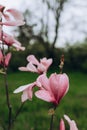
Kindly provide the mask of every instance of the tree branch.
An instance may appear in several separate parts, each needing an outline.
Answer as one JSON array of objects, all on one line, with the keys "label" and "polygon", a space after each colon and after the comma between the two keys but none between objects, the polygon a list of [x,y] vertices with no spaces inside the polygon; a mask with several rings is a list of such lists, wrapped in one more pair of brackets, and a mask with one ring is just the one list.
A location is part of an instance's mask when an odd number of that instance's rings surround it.
[{"label": "tree branch", "polygon": [[52,44],[52,49],[53,49],[55,45],[58,38],[59,25],[61,13],[62,12],[65,1],[66,0],[60,0],[59,6],[56,10],[56,17],[55,15],[56,22],[55,31],[55,35],[54,40]]}]

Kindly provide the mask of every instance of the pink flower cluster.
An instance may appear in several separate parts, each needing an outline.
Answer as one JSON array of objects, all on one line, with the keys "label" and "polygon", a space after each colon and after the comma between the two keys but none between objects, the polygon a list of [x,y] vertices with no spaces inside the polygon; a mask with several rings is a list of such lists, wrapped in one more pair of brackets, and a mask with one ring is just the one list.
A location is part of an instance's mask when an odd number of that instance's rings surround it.
[{"label": "pink flower cluster", "polygon": [[0,52],[0,63],[1,65],[5,65],[7,67],[9,63],[11,57],[11,53],[5,54],[3,54],[3,49],[5,44],[6,45],[9,47],[12,46],[16,48],[16,50],[25,50],[25,47],[22,47],[21,43],[19,42],[12,36],[3,31],[3,28],[1,27],[6,26],[19,26],[24,25],[25,22],[24,21],[23,15],[17,10],[15,9],[5,9],[7,8],[1,5],[0,6],[0,49],[1,47]]},{"label": "pink flower cluster", "polygon": [[[1,18],[0,22],[0,26],[2,27],[3,26],[19,26],[24,25],[25,22],[24,21],[23,15],[17,10],[15,9],[7,9],[6,11],[6,8],[4,6],[0,5],[0,20]],[[1,30],[3,29],[1,28],[0,28],[0,41],[4,42],[4,44],[6,44],[8,46],[13,46],[18,50],[25,50],[25,47],[22,47],[20,42],[17,41],[17,39],[16,41],[14,37],[8,34]]]},{"label": "pink flower cluster", "polygon": [[23,16],[18,10],[14,9],[6,9],[6,7],[1,5],[0,6],[0,16],[1,18],[0,25],[11,26],[17,26],[24,25],[25,21],[24,23],[24,17]]},{"label": "pink flower cluster", "polygon": [[[40,74],[38,78],[37,78],[35,82],[25,85],[21,86],[14,91],[14,93],[16,93],[23,92],[21,98],[22,102],[26,101],[27,99],[32,100],[33,94],[33,89],[34,87],[38,87],[38,89],[35,93],[36,97],[37,97],[43,100],[48,102],[52,102],[56,108],[58,104],[59,105],[60,102],[63,97],[65,96],[69,89],[69,79],[67,75],[68,74],[62,73],[64,74],[59,74],[55,73],[51,74],[49,78],[46,75],[46,73],[49,67],[52,63],[52,59],[50,59],[44,58],[40,60],[40,62],[38,61],[34,55],[30,55],[27,57],[27,61],[29,62],[26,67],[19,67],[19,70],[23,71],[27,71],[34,72]],[[66,115],[64,115],[64,117],[67,121],[70,127],[70,130],[78,130],[78,129],[74,120],[72,120]],[[61,119],[60,124],[60,129],[58,130],[65,130],[65,126],[64,121],[65,120]]]},{"label": "pink flower cluster", "polygon": [[32,99],[33,91],[33,87],[37,86],[38,87],[38,91],[35,92],[36,97],[37,97],[48,102],[52,102],[53,104],[57,105],[59,104],[61,99],[64,97],[67,92],[69,88],[69,79],[67,75],[65,74],[58,74],[54,73],[48,78],[46,75],[46,73],[49,67],[52,63],[52,59],[51,58],[49,59],[44,58],[40,60],[40,62],[36,59],[34,55],[29,55],[27,58],[28,62],[29,62],[27,66],[25,67],[20,67],[19,69],[23,71],[30,71],[39,73],[40,75],[36,80],[35,82],[25,85],[22,86],[15,90],[14,93],[23,92],[22,97],[22,102],[26,101],[27,99],[31,100]]},{"label": "pink flower cluster", "polygon": [[52,102],[56,105],[57,105],[59,104],[61,99],[64,97],[67,92],[69,88],[69,80],[67,75],[65,74],[59,74],[53,73],[54,74],[51,74],[49,78],[47,78],[46,74],[44,74],[40,76],[39,77],[37,80],[38,84],[40,84],[40,90],[38,90],[35,94],[37,97],[43,100],[50,102]]},{"label": "pink flower cluster", "polygon": [[41,73],[47,72],[47,71],[49,67],[52,63],[52,59],[50,59],[52,58],[48,59],[45,57],[42,59],[40,59],[40,62],[38,61],[34,55],[29,55],[27,58],[28,63],[29,62],[26,67],[19,67],[19,70],[24,71],[29,71],[38,73],[39,74],[43,74]]}]

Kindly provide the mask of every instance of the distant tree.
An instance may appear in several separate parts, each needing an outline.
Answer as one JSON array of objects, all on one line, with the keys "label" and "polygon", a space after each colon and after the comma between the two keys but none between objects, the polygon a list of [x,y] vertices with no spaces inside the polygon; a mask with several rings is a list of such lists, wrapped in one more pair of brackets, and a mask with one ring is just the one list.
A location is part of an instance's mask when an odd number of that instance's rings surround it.
[{"label": "distant tree", "polygon": [[[52,56],[52,54],[54,55],[53,53],[56,42],[57,42],[59,30],[60,22],[60,18],[63,10],[64,4],[68,1],[66,0],[40,0],[40,5],[42,16],[40,18],[34,17],[32,13],[28,10],[26,10],[26,12],[24,14],[26,21],[26,22],[25,26],[19,28],[19,40],[23,42],[21,43],[24,43],[27,49],[31,42],[32,43],[38,42],[41,43],[43,45],[46,51],[47,53],[48,51],[49,56],[53,57]],[[51,29],[50,31],[50,26],[53,26],[49,24],[51,23],[50,22],[54,23],[53,28],[54,31],[54,35],[52,37],[52,42],[50,39],[51,35],[50,37]],[[31,21],[32,17],[33,17],[37,19],[37,21],[33,22],[28,22]],[[40,28],[36,31],[35,32],[35,27]],[[38,11],[36,9],[34,13]]]}]

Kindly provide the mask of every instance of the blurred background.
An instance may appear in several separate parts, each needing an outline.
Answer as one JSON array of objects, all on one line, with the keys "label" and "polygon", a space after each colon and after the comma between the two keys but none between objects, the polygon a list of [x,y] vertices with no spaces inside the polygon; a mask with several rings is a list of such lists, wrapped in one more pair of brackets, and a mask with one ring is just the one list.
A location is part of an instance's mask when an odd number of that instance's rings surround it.
[{"label": "blurred background", "polygon": [[[15,8],[19,10],[23,13],[25,21],[25,25],[17,28],[8,27],[4,27],[4,30],[10,34],[16,37],[16,39],[22,43],[22,45],[26,47],[26,50],[22,52],[12,52],[13,57],[12,57],[9,68],[10,72],[15,72],[14,74],[10,73],[8,77],[9,81],[9,85],[11,86],[10,91],[12,93],[14,89],[15,89],[21,85],[26,84],[35,80],[37,76],[36,74],[27,73],[18,71],[18,66],[25,66],[27,63],[26,58],[29,54],[33,54],[39,59],[45,57],[49,58],[53,58],[53,64],[49,70],[48,75],[53,72],[59,72],[59,68],[60,60],[61,55],[64,54],[65,62],[63,72],[68,73],[70,80],[70,88],[69,92],[62,102],[57,111],[57,116],[55,119],[55,130],[58,128],[58,120],[62,117],[64,113],[68,114],[72,119],[76,120],[78,128],[82,130],[87,130],[87,117],[86,119],[87,111],[87,55],[87,0],[30,0],[15,0],[14,2],[11,0],[0,0],[0,4],[4,5],[8,8]],[[29,130],[49,130],[49,118],[50,118],[47,114],[48,109],[51,105],[43,101],[39,100],[34,97],[33,102],[27,101],[24,106],[22,110],[22,114],[18,117],[13,130],[24,130],[25,128]],[[11,95],[12,104],[14,108],[14,113],[20,103],[21,94],[17,95]],[[3,117],[0,121],[4,127],[3,119],[7,124],[7,119],[5,118],[7,115],[7,107],[4,111],[3,107],[0,111],[0,115],[2,115],[2,111],[4,113]],[[3,100],[0,101],[2,106],[5,102],[5,97],[3,97]],[[3,87],[2,80],[2,76],[1,78],[0,83]],[[1,88],[1,92],[4,91],[4,88]],[[4,93],[1,93],[1,99]],[[67,130],[69,129],[67,126]],[[20,125],[23,124],[23,126]]]}]

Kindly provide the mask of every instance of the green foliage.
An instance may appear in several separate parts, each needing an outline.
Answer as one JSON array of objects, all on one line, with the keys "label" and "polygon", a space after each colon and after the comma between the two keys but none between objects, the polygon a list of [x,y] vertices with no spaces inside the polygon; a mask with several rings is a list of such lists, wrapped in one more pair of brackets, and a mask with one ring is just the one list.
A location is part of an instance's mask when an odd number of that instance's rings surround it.
[{"label": "green foliage", "polygon": [[65,61],[66,65],[66,69],[67,68],[73,71],[73,70],[76,71],[74,70],[79,71],[77,70],[87,72],[86,59],[87,61],[87,50],[86,43],[84,44],[78,44],[77,46],[73,45],[74,46],[69,47],[65,55],[66,57],[65,56],[66,63]]},{"label": "green foliage", "polygon": [[60,62],[60,58],[63,53],[65,58],[64,70],[71,71],[78,71],[87,72],[87,45],[86,45],[87,43],[82,44],[78,44],[64,48],[54,48],[54,50],[50,50],[52,49],[49,47],[49,51],[48,51],[44,48],[43,44],[39,43],[35,43],[33,44],[28,46],[25,51],[16,52],[12,52],[13,54],[10,64],[10,70],[15,71],[19,70],[18,69],[18,67],[22,66],[26,66],[27,62],[26,57],[31,54],[34,54],[38,60],[41,58],[45,57],[49,58],[53,58],[53,63],[51,68],[53,69],[57,67],[58,65],[59,67]]},{"label": "green foliage", "polygon": [[12,71],[18,71],[18,67],[22,66],[26,66],[27,62],[26,58],[29,53],[28,54],[28,50],[24,51],[13,51],[12,53],[12,57],[10,63],[9,70]]},{"label": "green foliage", "polygon": [[84,72],[87,72],[87,59],[83,62],[82,66],[81,66]]}]

